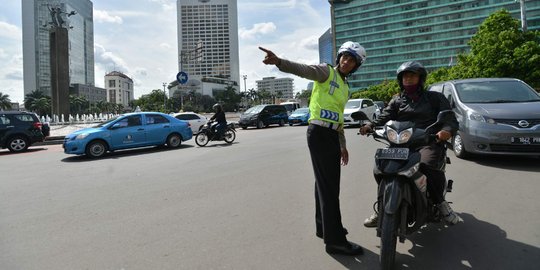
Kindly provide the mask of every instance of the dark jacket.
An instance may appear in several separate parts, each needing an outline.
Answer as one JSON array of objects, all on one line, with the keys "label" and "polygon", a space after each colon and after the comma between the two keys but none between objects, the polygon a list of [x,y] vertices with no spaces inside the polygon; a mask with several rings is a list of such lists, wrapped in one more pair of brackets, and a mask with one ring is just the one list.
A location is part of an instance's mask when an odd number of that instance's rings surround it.
[{"label": "dark jacket", "polygon": [[[409,121],[414,122],[416,127],[424,129],[435,122],[436,122],[438,113],[444,110],[452,110],[449,101],[441,93],[429,91],[421,91],[419,100],[415,102],[403,93],[395,96],[392,99],[377,118],[371,124],[371,126],[381,126],[390,120],[405,121]],[[453,136],[457,130],[459,125],[455,117],[451,117],[453,119],[444,123],[441,129],[450,132]]]},{"label": "dark jacket", "polygon": [[225,114],[223,111],[219,111],[212,116],[210,120],[216,120],[217,123],[222,124],[227,124]]}]

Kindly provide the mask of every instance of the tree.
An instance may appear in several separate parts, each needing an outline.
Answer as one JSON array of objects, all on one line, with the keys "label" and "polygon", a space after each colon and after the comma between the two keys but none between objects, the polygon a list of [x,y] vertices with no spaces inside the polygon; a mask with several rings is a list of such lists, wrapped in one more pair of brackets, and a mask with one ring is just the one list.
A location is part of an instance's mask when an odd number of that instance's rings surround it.
[{"label": "tree", "polygon": [[219,102],[222,104],[224,111],[233,111],[237,109],[239,104],[241,100],[241,95],[238,94],[233,86],[227,86],[224,91],[218,91],[214,94],[214,98]]},{"label": "tree", "polygon": [[451,69],[448,74],[449,77],[469,78],[480,77],[511,77],[520,79],[528,83],[535,88],[540,88],[540,31],[529,31],[523,32],[520,28],[520,24],[519,20],[513,18],[507,10],[502,9],[489,16],[480,26],[478,31],[471,39],[468,43],[472,50],[467,54],[458,55],[458,64]]},{"label": "tree", "polygon": [[51,104],[51,98],[47,96],[40,97],[42,98],[32,100],[32,102],[30,105],[31,110],[35,112],[39,115],[41,116],[48,115],[49,112],[50,114]]},{"label": "tree", "polygon": [[10,101],[9,95],[5,94],[4,95],[1,91],[0,93],[0,109],[4,110],[8,110],[12,108],[11,103],[11,99]]},{"label": "tree", "polygon": [[30,93],[25,95],[24,104],[24,105],[26,109],[32,111],[36,111],[32,108],[32,104],[36,101],[35,100],[45,97],[46,97],[42,91],[38,90],[35,90]]},{"label": "tree", "polygon": [[84,113],[87,106],[85,105],[89,104],[88,100],[83,96],[77,96],[71,95],[69,96],[70,104],[70,111],[74,114],[82,114]]},{"label": "tree", "polygon": [[365,90],[356,92],[351,95],[351,98],[368,98],[374,100],[379,100],[387,102],[396,94],[399,93],[399,86],[396,80],[384,80],[381,84],[375,85],[369,87]]}]

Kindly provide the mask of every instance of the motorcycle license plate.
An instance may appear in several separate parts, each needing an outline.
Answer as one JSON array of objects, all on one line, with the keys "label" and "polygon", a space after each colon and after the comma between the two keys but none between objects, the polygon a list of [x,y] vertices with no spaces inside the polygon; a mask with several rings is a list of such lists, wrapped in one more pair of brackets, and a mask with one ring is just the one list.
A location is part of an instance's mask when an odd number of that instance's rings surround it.
[{"label": "motorcycle license plate", "polygon": [[375,156],[375,158],[380,159],[391,159],[404,160],[408,158],[409,154],[409,149],[407,148],[380,148],[382,149],[377,149]]}]

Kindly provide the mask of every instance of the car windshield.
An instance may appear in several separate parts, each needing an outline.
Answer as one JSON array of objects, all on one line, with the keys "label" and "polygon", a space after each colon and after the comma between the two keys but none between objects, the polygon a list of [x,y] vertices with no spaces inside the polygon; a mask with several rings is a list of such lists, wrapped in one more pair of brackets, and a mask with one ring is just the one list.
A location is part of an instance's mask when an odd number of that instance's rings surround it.
[{"label": "car windshield", "polygon": [[309,112],[309,108],[300,108],[296,110],[292,113],[295,114],[304,114]]},{"label": "car windshield", "polygon": [[105,122],[99,124],[93,127],[96,127],[94,128],[106,126],[108,124],[116,120],[120,117],[124,115],[119,115],[110,119]]},{"label": "car windshield", "polygon": [[253,114],[260,113],[265,106],[261,105],[257,106],[256,106],[248,109],[245,113],[246,114]]},{"label": "car windshield", "polygon": [[526,85],[518,81],[487,81],[485,82],[469,82],[456,84],[457,93],[461,101],[465,103],[502,103],[525,102],[540,102],[540,95]]},{"label": "car windshield", "polygon": [[361,101],[348,101],[345,106],[345,109],[350,109],[359,108],[360,106]]}]

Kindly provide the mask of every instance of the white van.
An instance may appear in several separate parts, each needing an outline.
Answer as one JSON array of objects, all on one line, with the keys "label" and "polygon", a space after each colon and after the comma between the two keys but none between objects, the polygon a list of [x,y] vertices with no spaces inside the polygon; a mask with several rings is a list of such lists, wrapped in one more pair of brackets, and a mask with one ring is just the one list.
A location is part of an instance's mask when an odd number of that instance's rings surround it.
[{"label": "white van", "polygon": [[283,102],[279,104],[282,105],[284,105],[287,111],[288,115],[291,115],[292,112],[301,107],[299,102]]},{"label": "white van", "polygon": [[376,117],[376,107],[371,99],[351,99],[345,104],[344,115],[344,125],[359,125],[361,121],[356,121],[352,119],[350,115],[355,112],[360,111],[364,112],[369,118],[372,122]]}]

